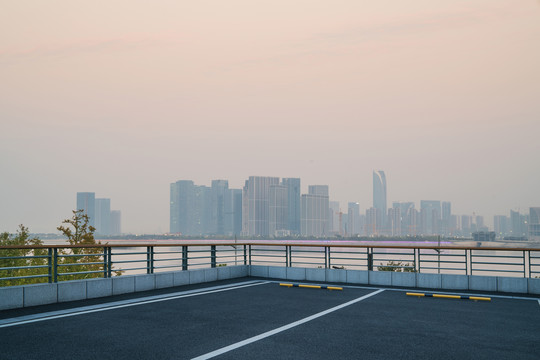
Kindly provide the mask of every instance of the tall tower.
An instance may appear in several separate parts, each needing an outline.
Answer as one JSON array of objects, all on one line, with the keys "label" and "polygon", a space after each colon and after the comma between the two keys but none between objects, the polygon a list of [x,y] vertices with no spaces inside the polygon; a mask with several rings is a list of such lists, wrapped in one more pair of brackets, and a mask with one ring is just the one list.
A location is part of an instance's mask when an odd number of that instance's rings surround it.
[{"label": "tall tower", "polygon": [[279,185],[279,178],[275,177],[270,177],[250,176],[246,182],[243,191],[243,196],[242,200],[243,204],[242,215],[243,221],[242,234],[245,236],[269,236],[269,215],[270,209],[269,205],[270,186],[275,185]]},{"label": "tall tower", "polygon": [[89,220],[89,225],[95,227],[95,192],[77,192],[77,210],[84,210],[84,214],[88,216]]},{"label": "tall tower", "polygon": [[378,233],[384,228],[386,223],[387,209],[387,186],[385,174],[383,170],[373,171],[373,208],[376,209],[377,216],[380,220],[379,229],[375,229]]}]

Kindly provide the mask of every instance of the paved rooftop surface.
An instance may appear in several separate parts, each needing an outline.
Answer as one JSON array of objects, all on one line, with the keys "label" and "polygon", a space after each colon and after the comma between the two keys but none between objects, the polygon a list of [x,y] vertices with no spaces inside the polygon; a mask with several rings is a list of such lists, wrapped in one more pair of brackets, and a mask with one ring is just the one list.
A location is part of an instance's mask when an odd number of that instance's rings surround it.
[{"label": "paved rooftop surface", "polygon": [[535,299],[516,299],[494,296],[491,302],[449,299],[409,297],[404,290],[351,287],[344,286],[343,291],[281,287],[278,282],[245,278],[100,299],[5,311],[0,312],[0,359],[175,359],[208,358],[215,355],[219,359],[439,359],[540,359],[540,302]]}]

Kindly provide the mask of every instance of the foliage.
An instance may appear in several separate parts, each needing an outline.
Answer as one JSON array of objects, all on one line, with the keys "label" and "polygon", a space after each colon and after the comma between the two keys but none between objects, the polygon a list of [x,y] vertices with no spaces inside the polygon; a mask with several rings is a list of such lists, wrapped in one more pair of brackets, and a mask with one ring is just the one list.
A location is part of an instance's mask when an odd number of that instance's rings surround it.
[{"label": "foliage", "polygon": [[414,263],[404,263],[400,261],[389,261],[386,265],[380,264],[380,266],[377,266],[377,270],[380,271],[384,271],[403,272],[416,272],[415,268],[414,267]]},{"label": "foliage", "polygon": [[[48,266],[47,253],[47,249],[35,249],[29,248],[27,249],[0,249],[0,268],[11,268],[6,270],[0,270],[0,278],[12,278],[28,276],[44,275],[48,275],[48,267],[43,267],[39,268],[38,266]],[[0,246],[39,246],[43,245],[42,241],[37,238],[30,238],[28,228],[20,224],[15,236],[6,232],[0,233]],[[0,286],[10,286],[39,283],[48,281],[48,277],[39,277],[37,278],[24,278],[18,279],[0,280]]]},{"label": "foliage", "polygon": [[[104,267],[103,248],[97,247],[83,247],[86,246],[100,245],[102,242],[96,242],[94,236],[95,228],[89,224],[89,219],[88,215],[84,214],[84,210],[74,210],[72,218],[64,220],[62,223],[67,225],[56,227],[67,238],[70,245],[81,246],[67,250],[60,249],[58,255],[59,274],[77,272],[80,274],[73,274],[62,276],[62,280],[68,280],[98,278],[103,277]],[[115,271],[115,275],[120,275],[121,271]]]}]

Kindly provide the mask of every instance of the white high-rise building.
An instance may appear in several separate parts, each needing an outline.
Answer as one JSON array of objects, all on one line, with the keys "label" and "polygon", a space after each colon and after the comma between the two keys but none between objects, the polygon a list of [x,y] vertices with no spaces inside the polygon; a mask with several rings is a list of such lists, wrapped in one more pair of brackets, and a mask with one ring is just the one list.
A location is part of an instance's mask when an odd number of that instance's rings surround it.
[{"label": "white high-rise building", "polygon": [[329,232],[328,220],[329,206],[328,185],[310,185],[308,194],[303,194],[301,198],[301,208],[302,212],[301,219],[301,232],[302,236],[307,236],[320,237],[329,236],[330,230]]},{"label": "white high-rise building", "polygon": [[273,185],[279,185],[279,177],[270,177],[250,176],[246,182],[243,190],[242,209],[242,234],[245,236],[268,236],[270,228],[269,224],[270,218],[270,201],[269,203],[270,187]]}]

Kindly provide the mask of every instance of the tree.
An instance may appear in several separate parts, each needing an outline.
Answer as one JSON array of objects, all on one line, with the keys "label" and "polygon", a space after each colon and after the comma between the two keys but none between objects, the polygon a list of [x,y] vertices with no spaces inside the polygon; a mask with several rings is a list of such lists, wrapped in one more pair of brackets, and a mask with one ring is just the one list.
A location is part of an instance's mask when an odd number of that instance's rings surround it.
[{"label": "tree", "polygon": [[416,272],[416,270],[414,267],[414,263],[408,264],[410,263],[404,263],[401,261],[389,261],[386,265],[380,264],[380,266],[377,266],[377,270],[380,271],[384,271],[403,272]]},{"label": "tree", "polygon": [[[47,249],[29,249],[0,249],[0,278],[13,278],[48,274],[47,261]],[[6,232],[0,233],[0,246],[42,246],[43,244],[41,240],[35,237],[31,238],[27,227],[21,224],[15,235]],[[16,279],[0,280],[0,286],[9,286],[39,283],[47,281],[47,277],[35,277],[33,278],[22,278]]]},{"label": "tree", "polygon": [[[63,276],[63,279],[70,280],[103,277],[104,268],[103,249],[98,247],[95,248],[82,247],[78,248],[72,248],[69,252],[63,249],[59,250],[58,265],[63,265],[58,268],[58,274],[66,273],[79,272],[76,274]],[[99,245],[102,243],[96,241],[94,237],[95,228],[89,224],[89,219],[88,215],[84,214],[84,210],[73,210],[73,215],[71,219],[66,219],[61,223],[68,225],[56,227],[67,238],[70,245]]]}]

